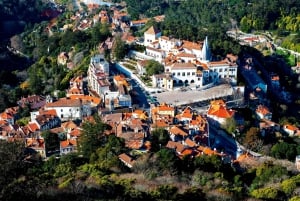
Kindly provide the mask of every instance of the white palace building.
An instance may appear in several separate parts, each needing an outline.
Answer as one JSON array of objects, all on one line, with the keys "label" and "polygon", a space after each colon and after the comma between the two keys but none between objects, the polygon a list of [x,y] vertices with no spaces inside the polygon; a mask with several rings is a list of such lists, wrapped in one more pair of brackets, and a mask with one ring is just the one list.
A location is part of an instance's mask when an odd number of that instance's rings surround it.
[{"label": "white palace building", "polygon": [[145,58],[151,58],[161,63],[165,66],[165,73],[158,75],[153,75],[152,79],[153,87],[163,88],[169,90],[173,90],[173,85],[192,85],[201,88],[213,83],[217,83],[222,79],[232,82],[236,82],[237,74],[237,70],[236,57],[232,55],[228,55],[228,57],[221,61],[211,61],[211,55],[207,36],[203,42],[193,42],[162,36],[161,37],[161,32],[153,27],[150,27],[144,34]]}]

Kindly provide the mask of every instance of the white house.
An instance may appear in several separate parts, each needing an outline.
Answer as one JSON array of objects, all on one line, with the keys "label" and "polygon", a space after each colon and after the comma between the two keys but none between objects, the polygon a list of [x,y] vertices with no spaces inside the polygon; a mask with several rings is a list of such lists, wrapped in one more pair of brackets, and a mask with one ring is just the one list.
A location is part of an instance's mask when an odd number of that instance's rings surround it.
[{"label": "white house", "polygon": [[190,63],[195,62],[196,58],[196,56],[194,54],[182,52],[178,54],[177,53],[176,57],[178,61],[180,61],[184,63]]},{"label": "white house", "polygon": [[225,60],[221,61],[208,62],[207,65],[210,70],[210,75],[213,81],[216,82],[220,79],[227,79],[225,78],[232,79],[236,79],[237,77],[237,71],[238,67],[237,64],[233,64],[228,62]]},{"label": "white house", "polygon": [[166,36],[162,36],[157,40],[159,41],[160,49],[161,49],[169,53],[174,53],[176,54],[178,50],[178,46],[179,48],[182,44],[182,41],[178,39],[172,38]]},{"label": "white house", "polygon": [[161,32],[157,29],[155,27],[151,26],[145,33],[144,31],[144,46],[148,46],[155,41],[157,41],[160,36],[161,36]]},{"label": "white house", "polygon": [[109,64],[105,59],[103,54],[98,54],[91,58],[90,63],[90,67],[92,71],[97,73],[98,72],[102,72],[108,75],[109,75]]},{"label": "white house", "polygon": [[182,83],[189,84],[194,84],[197,86],[202,87],[203,80],[202,79],[202,72],[200,71],[199,70],[195,64],[191,63],[175,63],[168,66],[165,66],[165,72],[167,73],[171,73],[174,83],[175,84],[184,84]]},{"label": "white house", "polygon": [[157,74],[152,76],[152,85],[153,87],[162,88],[168,90],[172,90],[173,88],[173,82],[172,75],[167,73],[163,73],[165,74]]},{"label": "white house", "polygon": [[46,104],[45,107],[46,110],[55,109],[58,117],[63,121],[74,120],[78,119],[82,119],[82,117],[89,116],[91,115],[91,107],[89,102],[83,102],[82,100],[78,99],[61,98],[58,101]]},{"label": "white house", "polygon": [[147,45],[145,53],[146,55],[151,57],[153,59],[161,63],[162,63],[162,62],[166,56],[166,55],[165,51],[164,51],[160,49],[155,48],[148,46]]},{"label": "white house", "polygon": [[300,129],[297,127],[293,125],[289,124],[285,124],[283,127],[283,129],[288,135],[292,137],[292,136],[296,135],[300,135]]},{"label": "white house", "polygon": [[77,150],[77,142],[76,140],[68,139],[67,140],[61,141],[60,142],[60,155],[64,155],[69,153],[76,152]]},{"label": "white house", "polygon": [[101,96],[110,90],[109,89],[110,84],[108,80],[109,70],[109,63],[104,59],[104,55],[96,55],[95,57],[91,58],[91,60],[87,74],[88,74],[88,82],[91,89],[92,90],[96,92],[99,96]]},{"label": "white house", "polygon": [[255,111],[256,114],[259,120],[265,119],[267,120],[271,120],[272,118],[272,114],[268,108],[266,106],[262,105],[258,105]]}]

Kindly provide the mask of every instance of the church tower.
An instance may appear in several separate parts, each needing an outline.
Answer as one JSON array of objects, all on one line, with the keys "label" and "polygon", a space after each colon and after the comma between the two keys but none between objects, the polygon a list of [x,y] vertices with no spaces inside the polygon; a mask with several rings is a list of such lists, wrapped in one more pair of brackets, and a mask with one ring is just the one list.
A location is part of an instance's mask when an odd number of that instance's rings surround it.
[{"label": "church tower", "polygon": [[203,44],[202,51],[202,60],[205,61],[209,61],[211,60],[211,56],[208,42],[208,38],[206,35],[206,37]]}]

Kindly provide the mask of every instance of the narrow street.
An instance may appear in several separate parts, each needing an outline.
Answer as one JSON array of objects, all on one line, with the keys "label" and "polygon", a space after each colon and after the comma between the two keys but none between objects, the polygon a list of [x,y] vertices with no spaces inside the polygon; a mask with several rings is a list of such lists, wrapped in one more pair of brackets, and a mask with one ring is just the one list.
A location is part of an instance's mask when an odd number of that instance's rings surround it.
[{"label": "narrow street", "polygon": [[235,140],[226,133],[222,129],[218,129],[213,123],[212,121],[209,121],[209,145],[212,149],[216,148],[219,152],[223,151],[226,155],[227,154],[231,156],[231,158],[236,159],[237,154],[238,146]]}]

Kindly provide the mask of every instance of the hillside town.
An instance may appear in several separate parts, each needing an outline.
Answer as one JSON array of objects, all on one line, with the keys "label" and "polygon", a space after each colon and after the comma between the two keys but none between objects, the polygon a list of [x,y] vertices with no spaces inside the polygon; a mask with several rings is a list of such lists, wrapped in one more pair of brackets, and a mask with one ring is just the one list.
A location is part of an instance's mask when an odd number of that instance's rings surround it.
[{"label": "hillside town", "polygon": [[[0,51],[0,135],[0,200],[10,201],[67,200],[79,201],[136,200],[160,200],[249,201],[300,201],[300,73],[299,16],[300,4],[295,1],[268,1],[216,0],[163,1],[151,0],[102,0],[4,0],[0,13],[6,38],[1,40]],[[11,30],[11,25],[20,26],[20,30]]]},{"label": "hillside town", "polygon": [[[137,21],[130,21],[127,13],[111,5],[113,15],[109,16],[107,11],[103,10],[93,16],[89,16],[79,11],[69,19],[78,22],[76,27],[72,24],[66,24],[58,30],[63,31],[70,28],[83,31],[97,23],[109,23],[114,34],[122,33],[122,40],[129,44],[136,43],[145,47],[145,52],[129,51],[127,59],[117,64],[118,73],[113,73],[112,65],[104,58],[104,49],[111,49],[115,38],[108,38],[104,43],[99,44],[98,53],[91,58],[86,77],[80,75],[71,79],[69,87],[64,98],[56,98],[49,95],[45,97],[38,94],[20,98],[15,107],[8,108],[0,114],[1,124],[0,139],[10,141],[21,140],[28,147],[39,153],[41,158],[46,159],[53,155],[59,156],[77,151],[80,137],[82,123],[93,120],[93,115],[99,115],[105,124],[111,125],[111,129],[106,131],[106,135],[114,135],[125,140],[125,146],[131,150],[146,152],[151,148],[151,132],[156,129],[163,129],[168,131],[170,139],[166,147],[175,151],[178,157],[196,157],[203,154],[220,156],[230,163],[239,160],[240,155],[246,155],[250,158],[260,156],[233,140],[234,151],[230,151],[225,147],[221,148],[211,141],[218,135],[225,135],[230,138],[242,128],[245,116],[237,115],[236,106],[243,107],[250,102],[253,114],[257,119],[261,133],[266,135],[270,132],[277,131],[291,137],[300,137],[300,128],[289,124],[282,125],[272,121],[272,112],[268,108],[267,91],[273,87],[279,88],[279,77],[275,75],[271,77],[270,83],[265,83],[254,69],[258,65],[254,63],[251,57],[239,58],[235,55],[229,55],[223,60],[218,61],[212,60],[208,35],[202,42],[197,42],[177,39],[169,36],[163,36],[161,31],[152,26],[144,32],[144,37],[136,38],[130,35],[129,28],[133,26],[143,27],[149,19],[144,19]],[[139,78],[146,73],[145,64],[150,60],[155,60],[164,66],[164,73],[152,75],[151,85],[147,85]],[[15,125],[18,112],[26,107],[30,108],[30,119],[27,125]],[[234,119],[237,124],[236,130],[229,134],[212,131],[208,128],[221,129],[229,119]],[[58,55],[57,62],[71,69],[73,65],[69,60],[70,52],[62,52]],[[119,155],[120,160],[128,167],[132,167],[136,157],[127,152]],[[50,147],[42,135],[43,131],[48,131],[59,139],[55,145]],[[244,86],[237,86],[238,67],[246,82]],[[122,64],[134,60],[135,70],[129,69]],[[146,102],[134,104],[136,96],[145,96]],[[98,4],[87,4],[88,9],[92,10]],[[50,35],[54,24],[49,24],[47,29]],[[153,19],[158,21],[163,20],[165,16],[158,16]],[[138,86],[143,94],[133,93]],[[228,107],[226,101],[239,103]],[[300,160],[296,160],[296,167],[300,171]],[[281,96],[284,100],[289,101],[289,95]]]}]

